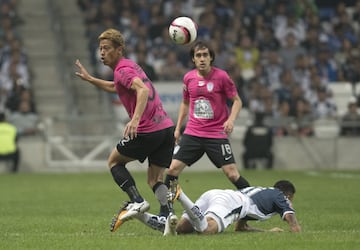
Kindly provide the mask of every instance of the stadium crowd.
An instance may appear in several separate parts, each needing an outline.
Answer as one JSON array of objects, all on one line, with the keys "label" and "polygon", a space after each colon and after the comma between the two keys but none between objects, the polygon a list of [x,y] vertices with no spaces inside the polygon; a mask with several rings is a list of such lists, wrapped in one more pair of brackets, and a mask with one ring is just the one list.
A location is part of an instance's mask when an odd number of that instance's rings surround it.
[{"label": "stadium crowd", "polygon": [[17,128],[17,132],[19,136],[34,135],[37,131],[38,116],[33,95],[32,77],[27,54],[23,44],[23,38],[19,30],[19,26],[23,24],[23,21],[17,10],[18,4],[18,0],[0,0],[0,113],[6,113],[7,120]]},{"label": "stadium crowd", "polygon": [[[107,27],[116,27],[125,35],[127,42],[127,56],[136,61],[141,65],[152,80],[181,81],[184,73],[193,66],[189,59],[187,46],[178,46],[172,43],[168,36],[168,25],[176,16],[190,16],[198,23],[198,38],[209,42],[216,52],[215,66],[225,69],[235,81],[244,106],[252,114],[259,112],[264,113],[268,123],[273,126],[274,135],[296,135],[309,136],[313,135],[313,120],[324,118],[341,120],[343,114],[339,114],[329,85],[335,82],[350,82],[354,85],[360,81],[360,47],[359,38],[360,0],[348,1],[330,1],[300,0],[218,0],[214,1],[174,0],[125,0],[121,1],[107,0],[78,0],[78,5],[83,13],[89,45],[89,51],[95,72],[102,77],[111,78],[111,73],[98,61],[97,44],[97,35]],[[358,110],[350,107],[353,100],[348,103],[351,120],[360,121]],[[351,130],[350,134],[358,134],[358,130]]]},{"label": "stadium crowd", "polygon": [[0,139],[1,143],[0,148],[0,161],[12,162],[10,171],[14,173],[18,171],[21,158],[21,153],[18,144],[19,139],[24,136],[29,136],[38,134],[39,116],[36,109],[35,100],[33,95],[32,76],[27,54],[23,44],[23,38],[19,30],[19,26],[23,24],[24,22],[17,10],[19,4],[17,0],[0,0]]}]

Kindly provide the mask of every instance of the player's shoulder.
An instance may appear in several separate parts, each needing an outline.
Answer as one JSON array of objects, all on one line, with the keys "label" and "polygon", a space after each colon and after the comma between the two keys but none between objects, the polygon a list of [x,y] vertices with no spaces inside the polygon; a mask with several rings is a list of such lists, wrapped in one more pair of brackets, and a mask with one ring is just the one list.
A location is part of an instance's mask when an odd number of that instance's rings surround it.
[{"label": "player's shoulder", "polygon": [[212,70],[213,74],[215,74],[219,76],[228,76],[228,73],[224,70],[215,66],[212,66]]},{"label": "player's shoulder", "polygon": [[191,70],[186,73],[185,74],[183,78],[184,82],[190,79],[198,77],[197,76],[197,70],[195,69],[193,69]]}]

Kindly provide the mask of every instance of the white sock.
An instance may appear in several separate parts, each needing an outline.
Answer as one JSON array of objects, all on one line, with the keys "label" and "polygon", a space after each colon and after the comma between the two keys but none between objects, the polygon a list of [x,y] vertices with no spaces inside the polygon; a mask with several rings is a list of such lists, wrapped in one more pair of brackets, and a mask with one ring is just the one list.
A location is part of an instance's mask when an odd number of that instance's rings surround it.
[{"label": "white sock", "polygon": [[178,200],[181,204],[190,218],[190,222],[196,231],[201,232],[205,231],[208,226],[207,220],[206,219],[203,213],[199,207],[194,203],[190,200],[184,192],[181,192],[179,196]]},{"label": "white sock", "polygon": [[165,217],[160,217],[156,215],[146,212],[144,213],[139,213],[134,216],[137,219],[143,223],[147,226],[155,230],[157,230],[163,232],[165,227],[166,219]]}]

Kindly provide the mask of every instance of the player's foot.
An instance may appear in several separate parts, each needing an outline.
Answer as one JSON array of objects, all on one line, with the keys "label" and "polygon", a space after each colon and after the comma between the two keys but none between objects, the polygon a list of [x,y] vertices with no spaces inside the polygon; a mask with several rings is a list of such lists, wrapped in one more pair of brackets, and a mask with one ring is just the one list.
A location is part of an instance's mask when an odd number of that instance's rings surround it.
[{"label": "player's foot", "polygon": [[127,212],[126,207],[128,206],[129,202],[125,201],[123,207],[119,209],[118,213],[113,216],[110,226],[110,231],[113,232],[117,230],[125,221],[126,220],[120,220],[120,217],[126,213]]},{"label": "player's foot", "polygon": [[137,214],[139,213],[143,213],[149,210],[150,209],[150,205],[145,199],[144,201],[139,203],[137,202],[129,202],[126,208],[126,212],[121,214],[119,217],[120,220],[125,221]]},{"label": "player's foot", "polygon": [[176,180],[170,182],[170,186],[169,190],[167,194],[168,202],[174,203],[172,202],[176,201],[179,197],[181,192],[181,188],[179,184],[178,184]]},{"label": "player's foot", "polygon": [[124,222],[133,218],[133,216],[139,213],[142,213],[148,210],[150,207],[149,203],[146,201],[144,201],[140,203],[132,202],[125,202],[123,207],[119,210],[117,214],[115,214],[110,225],[110,231],[113,232],[117,230]]},{"label": "player's foot", "polygon": [[177,216],[174,214],[170,213],[166,220],[164,231],[163,235],[165,236],[172,235],[177,235],[176,228],[176,227],[178,220]]}]

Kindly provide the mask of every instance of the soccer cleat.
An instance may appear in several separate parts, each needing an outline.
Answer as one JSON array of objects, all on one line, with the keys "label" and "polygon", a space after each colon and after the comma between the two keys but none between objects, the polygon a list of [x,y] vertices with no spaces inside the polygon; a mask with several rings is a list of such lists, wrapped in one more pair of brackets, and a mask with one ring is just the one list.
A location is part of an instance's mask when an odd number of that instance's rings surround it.
[{"label": "soccer cleat", "polygon": [[163,235],[165,236],[172,235],[177,235],[176,228],[176,227],[178,220],[177,216],[174,214],[170,213],[166,220],[164,231]]},{"label": "soccer cleat", "polygon": [[169,190],[167,194],[168,202],[170,202],[172,203],[179,198],[181,192],[181,188],[177,181],[171,181]]},{"label": "soccer cleat", "polygon": [[150,205],[145,199],[144,201],[139,203],[135,202],[129,202],[125,209],[125,212],[118,216],[120,221],[125,221],[131,218],[135,215],[139,213],[143,213],[149,210],[150,209]]},{"label": "soccer cleat", "polygon": [[125,221],[126,220],[122,220],[119,218],[127,212],[126,207],[128,206],[129,202],[124,202],[124,206],[118,211],[118,213],[113,216],[112,221],[110,225],[110,230],[111,232],[115,232]]}]

